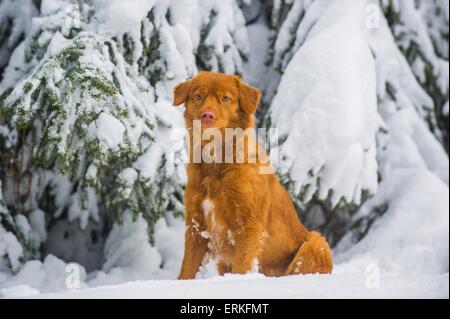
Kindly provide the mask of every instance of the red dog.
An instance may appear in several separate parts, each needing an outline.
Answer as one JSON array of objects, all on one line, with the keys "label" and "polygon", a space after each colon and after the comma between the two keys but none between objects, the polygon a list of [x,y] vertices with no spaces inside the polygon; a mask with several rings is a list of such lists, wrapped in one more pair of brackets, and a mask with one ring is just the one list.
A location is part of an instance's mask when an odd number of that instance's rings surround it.
[{"label": "red dog", "polygon": [[192,155],[195,151],[195,143],[193,137],[193,120],[201,120],[201,129],[216,128],[223,136],[227,128],[237,128],[246,129],[254,127],[254,115],[260,101],[261,95],[260,91],[246,84],[237,77],[217,73],[203,72],[191,80],[180,84],[174,90],[174,106],[186,104],[185,121],[191,140],[190,146],[191,162],[187,165],[188,181],[185,193],[185,218],[186,222],[185,245],[185,253],[179,279],[193,279],[206,257],[214,257],[217,261],[218,272],[222,275],[226,273],[244,274],[256,270],[268,276],[277,276],[316,273],[332,273],[332,252],[326,240],[317,232],[309,232],[301,223],[287,191],[283,188],[275,174],[261,174],[261,169],[267,168],[268,163],[261,160],[266,154],[258,144],[257,147],[256,161],[250,161],[250,155],[256,155],[247,147],[256,143],[254,136],[246,135],[244,139],[246,147],[240,148],[233,143],[233,156],[237,156],[240,151],[244,152],[244,163],[192,163]]}]

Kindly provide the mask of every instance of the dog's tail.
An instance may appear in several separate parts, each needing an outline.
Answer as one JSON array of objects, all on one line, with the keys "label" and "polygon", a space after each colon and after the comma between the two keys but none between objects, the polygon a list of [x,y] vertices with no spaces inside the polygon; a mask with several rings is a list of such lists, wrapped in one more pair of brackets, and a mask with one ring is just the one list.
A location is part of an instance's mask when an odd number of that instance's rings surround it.
[{"label": "dog's tail", "polygon": [[301,245],[294,259],[288,268],[287,275],[306,274],[328,274],[332,272],[333,264],[332,252],[329,245],[324,237],[319,232],[310,232],[307,237],[306,241]]}]

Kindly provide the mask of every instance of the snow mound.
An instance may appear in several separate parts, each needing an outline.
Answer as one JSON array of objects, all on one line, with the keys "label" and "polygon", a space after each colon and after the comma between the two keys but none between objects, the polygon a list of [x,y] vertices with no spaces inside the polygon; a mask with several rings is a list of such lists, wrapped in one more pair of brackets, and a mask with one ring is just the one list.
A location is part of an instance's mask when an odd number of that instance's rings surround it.
[{"label": "snow mound", "polygon": [[362,189],[375,193],[377,189],[377,171],[375,133],[380,123],[377,113],[376,80],[374,60],[360,23],[361,7],[353,4],[340,7],[342,2],[331,4],[325,13],[315,25],[304,45],[300,48],[286,69],[270,111],[271,126],[277,128],[282,142],[278,149],[279,169],[282,175],[288,175],[294,184],[294,193],[305,192],[305,203],[317,192],[321,199],[326,199],[331,194],[332,203],[337,204],[342,197],[348,202],[360,203]]},{"label": "snow mound", "polygon": [[357,244],[352,243],[351,235],[347,235],[342,241],[336,250],[337,255],[336,262],[341,263],[341,271],[349,272],[357,270],[361,271],[368,265],[377,264],[383,272],[403,274],[443,274],[449,272],[449,188],[433,174],[423,170],[415,169],[403,169],[395,172],[380,184],[380,190],[376,198],[368,201],[361,209],[357,217],[362,217],[369,214],[375,209],[390,203],[384,216],[376,221],[362,241]]},{"label": "snow mound", "polygon": [[161,258],[156,249],[148,244],[149,240],[147,224],[141,214],[134,220],[130,214],[125,214],[122,224],[115,224],[110,234],[105,246],[105,251],[106,261],[103,268],[107,271],[117,267],[125,268],[130,267],[141,269],[143,273],[153,273],[158,270],[161,262]]},{"label": "snow mound", "polygon": [[[52,292],[63,291],[66,286],[66,281],[68,277],[68,264],[53,256],[48,255],[43,262],[37,261],[36,260],[27,262],[22,268],[19,273],[5,282],[0,282],[0,297],[19,297],[32,296],[44,292]],[[79,288],[88,288],[84,283],[87,277],[86,272],[82,266],[77,265],[78,275],[80,282]]]}]

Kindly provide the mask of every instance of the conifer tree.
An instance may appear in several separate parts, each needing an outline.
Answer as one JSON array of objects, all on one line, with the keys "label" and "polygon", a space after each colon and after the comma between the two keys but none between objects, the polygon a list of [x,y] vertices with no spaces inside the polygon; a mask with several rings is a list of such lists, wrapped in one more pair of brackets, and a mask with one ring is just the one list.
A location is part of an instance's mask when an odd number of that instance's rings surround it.
[{"label": "conifer tree", "polygon": [[[327,165],[338,174],[340,169],[335,158],[328,158],[331,162],[318,170],[315,166],[304,167],[311,157],[320,154],[323,145],[319,137],[327,133],[323,130],[313,136],[303,127],[297,128],[294,124],[280,136],[280,176],[289,189],[301,216],[306,223],[320,228],[335,243],[351,229],[355,229],[355,240],[359,240],[366,234],[372,223],[388,209],[389,203],[374,207],[370,218],[359,214],[352,218],[360,209],[361,204],[378,193],[375,184],[386,179],[394,173],[392,160],[399,157],[398,153],[409,154],[408,150],[401,147],[394,151],[395,137],[402,136],[402,128],[421,131],[426,143],[417,139],[411,142],[421,149],[425,143],[435,158],[420,153],[431,170],[444,181],[448,167],[445,163],[445,155],[436,139],[430,138],[428,131],[422,127],[426,123],[441,143],[445,145],[445,116],[448,112],[448,61],[445,57],[448,40],[445,35],[448,18],[440,1],[414,3],[414,1],[362,1],[357,4],[360,9],[348,20],[365,19],[375,4],[381,14],[381,25],[372,31],[362,24],[354,27],[367,34],[366,41],[373,54],[377,84],[378,115],[372,116],[370,122],[378,126],[376,133],[377,147],[364,146],[368,161],[364,161],[368,175],[360,179],[363,183],[353,199],[343,197],[336,202],[332,197],[343,192],[336,184],[329,192],[326,180],[330,175]],[[271,51],[268,56],[268,63],[275,72],[279,73],[280,84],[273,84],[277,89],[264,121],[267,127],[286,127],[286,119],[299,118],[296,113],[311,117],[314,113],[303,113],[300,101],[287,101],[281,96],[293,92],[302,92],[302,87],[295,87],[294,81],[303,86],[309,85],[310,81],[303,82],[302,76],[314,77],[314,71],[310,70],[309,74],[302,73],[301,68],[309,69],[308,56],[302,55],[302,60],[294,57],[302,50],[307,50],[321,33],[336,27],[329,19],[330,12],[335,12],[337,20],[351,9],[343,2],[340,10],[332,1],[320,0],[316,1],[273,1],[270,22],[273,42]],[[350,44],[340,43],[329,47],[337,56],[348,47],[356,47],[357,43]],[[328,78],[330,72],[323,70],[328,76],[323,81],[339,97],[340,92]],[[307,148],[312,154],[305,154],[304,139],[320,141]],[[393,125],[385,124],[393,118],[398,111],[398,118]],[[327,59],[319,47],[315,53]],[[291,70],[296,68],[298,73],[294,79]],[[291,73],[289,80],[283,81],[287,73]],[[337,60],[336,69],[344,62]],[[367,125],[367,133],[375,127]],[[335,121],[344,120],[336,114]],[[314,106],[320,110],[320,100]],[[349,64],[347,68],[351,72],[353,66]],[[386,149],[393,151],[386,156]],[[280,117],[279,112],[288,112]],[[409,124],[401,125],[402,120]],[[329,139],[337,136],[336,132]],[[296,153],[293,146],[297,147]]]},{"label": "conifer tree", "polygon": [[445,107],[449,99],[449,81],[448,42],[449,32],[448,1],[435,0],[429,1],[393,1],[381,0],[382,8],[399,48],[408,61],[418,81],[432,99],[432,105],[426,105],[422,116],[426,119],[430,128],[445,147],[448,153],[449,147],[449,119]]},{"label": "conifer tree", "polygon": [[[105,223],[108,230],[112,223],[120,224],[125,215],[143,216],[148,225],[150,245],[154,243],[154,225],[168,214],[182,217],[182,198],[185,179],[184,166],[185,149],[183,136],[174,136],[175,129],[183,128],[182,113],[171,106],[171,94],[174,86],[202,69],[240,73],[245,58],[247,47],[244,18],[236,1],[197,1],[194,7],[202,18],[193,20],[186,16],[186,4],[179,1],[161,1],[140,3],[136,14],[123,17],[121,12],[129,5],[119,0],[112,4],[108,1],[44,0],[41,4],[39,16],[34,18],[24,40],[13,53],[0,86],[0,148],[2,156],[0,174],[6,197],[6,206],[14,220],[2,219],[2,225],[14,233],[23,247],[22,260],[39,257],[50,226],[61,218],[78,223],[80,230],[86,229],[89,223]],[[29,237],[22,236],[18,219],[31,223]]]}]

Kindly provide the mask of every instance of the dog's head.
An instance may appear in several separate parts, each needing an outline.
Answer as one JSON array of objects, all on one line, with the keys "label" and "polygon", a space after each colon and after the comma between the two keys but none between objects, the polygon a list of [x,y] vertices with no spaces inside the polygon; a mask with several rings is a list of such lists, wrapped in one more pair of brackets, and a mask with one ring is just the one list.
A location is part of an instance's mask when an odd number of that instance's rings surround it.
[{"label": "dog's head", "polygon": [[174,91],[174,99],[173,104],[176,106],[186,104],[185,118],[187,127],[192,128],[194,120],[200,120],[202,125],[202,129],[213,128],[221,129],[226,128],[241,128],[245,129],[253,126],[253,119],[261,98],[261,92],[245,83],[237,76],[228,75],[210,72],[201,72],[199,75],[188,81],[179,84]]}]

